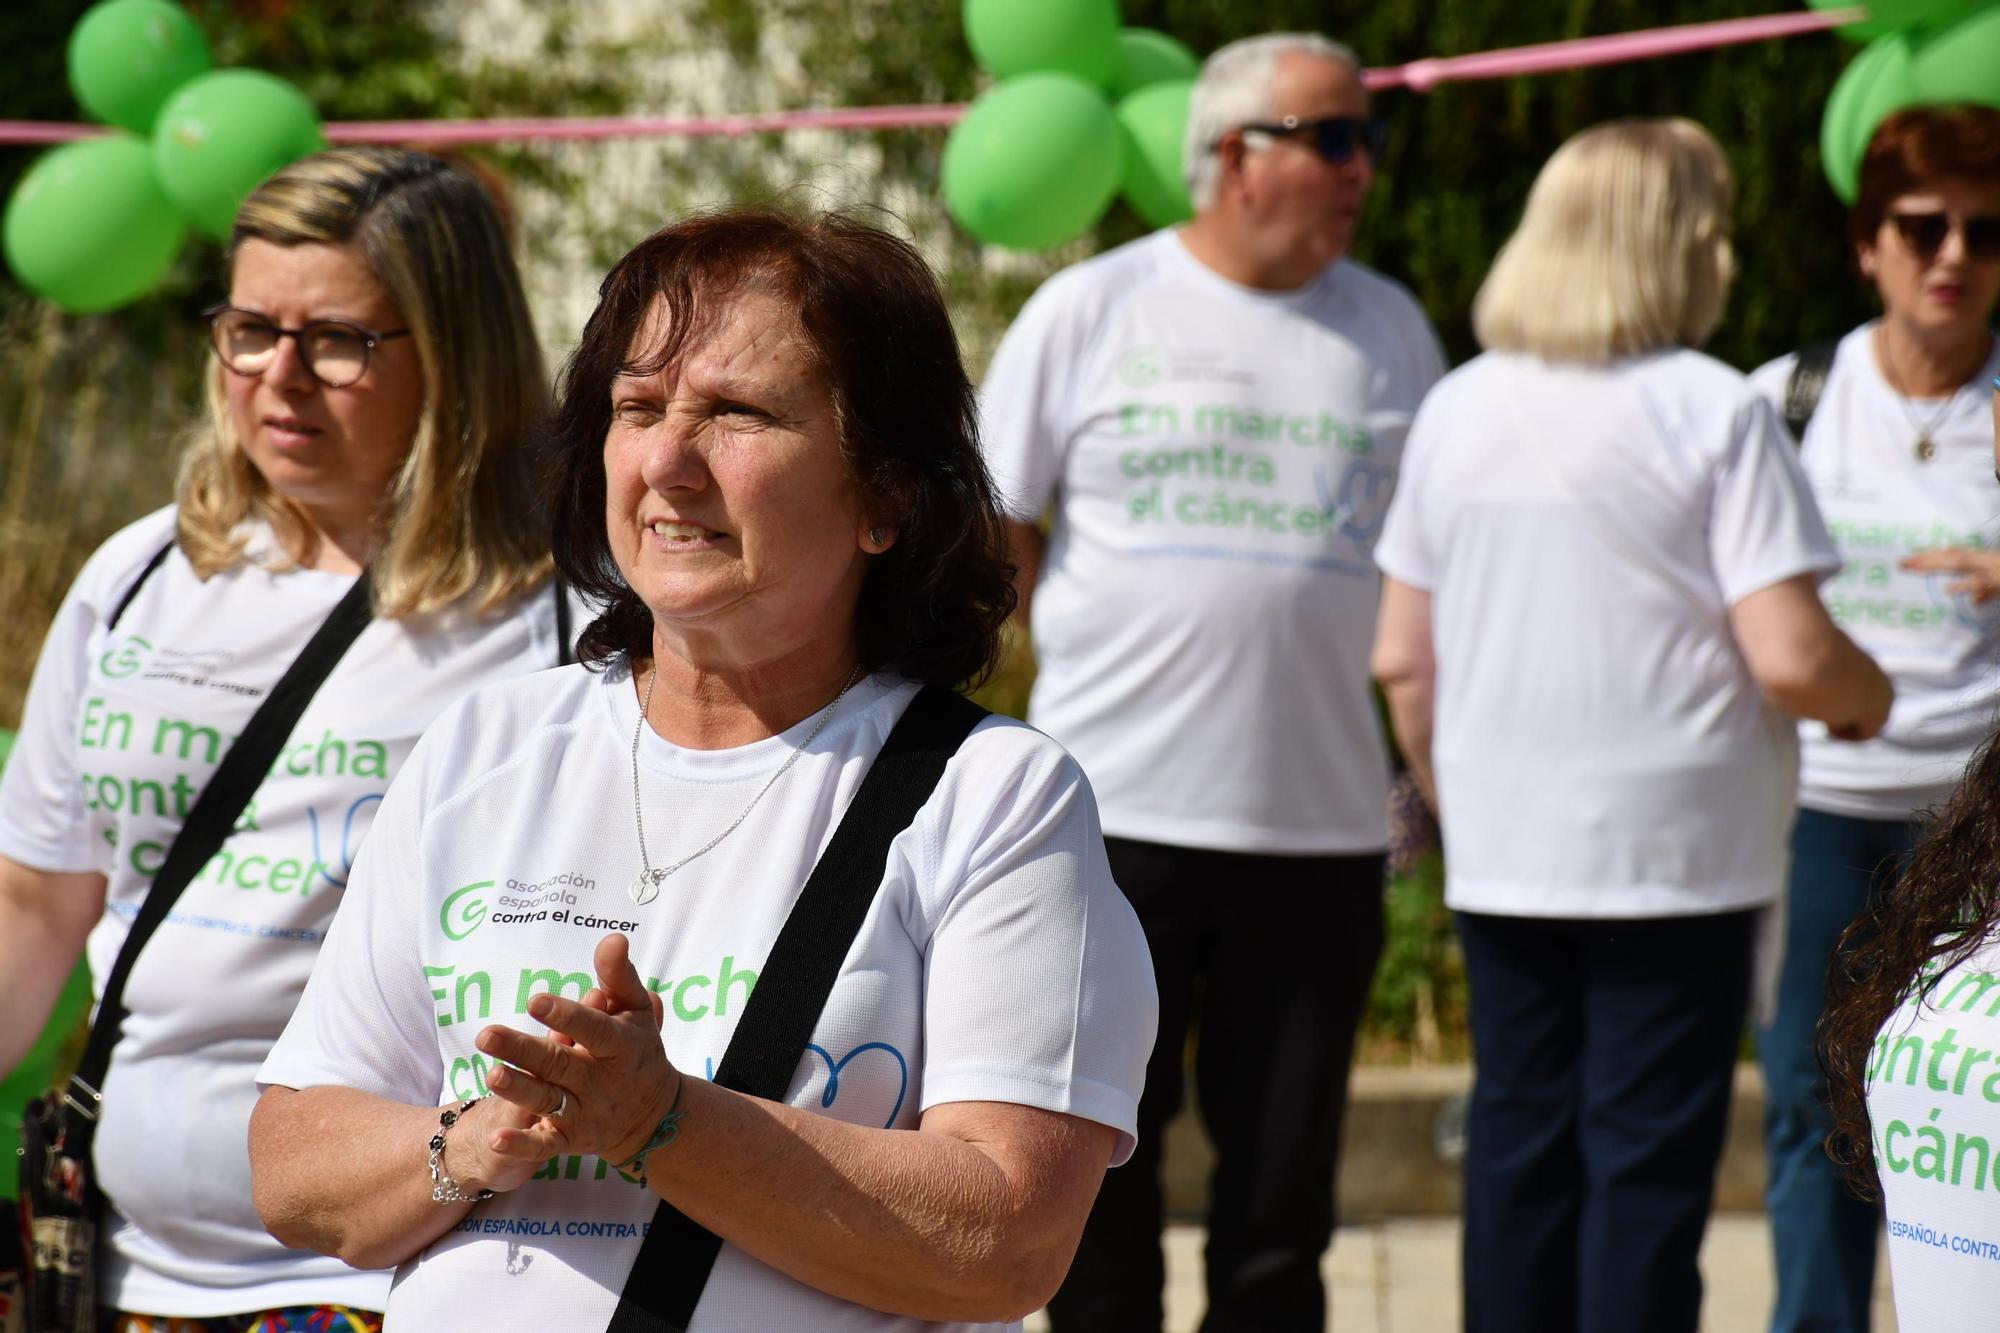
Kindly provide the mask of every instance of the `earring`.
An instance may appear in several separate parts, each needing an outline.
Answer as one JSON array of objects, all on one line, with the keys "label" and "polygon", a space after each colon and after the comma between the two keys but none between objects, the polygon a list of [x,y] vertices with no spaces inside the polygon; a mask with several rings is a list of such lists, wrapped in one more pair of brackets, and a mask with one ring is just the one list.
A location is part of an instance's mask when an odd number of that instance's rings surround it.
[{"label": "earring", "polygon": [[887,534],[884,528],[878,526],[870,528],[868,535],[869,542],[878,547],[886,547]]}]

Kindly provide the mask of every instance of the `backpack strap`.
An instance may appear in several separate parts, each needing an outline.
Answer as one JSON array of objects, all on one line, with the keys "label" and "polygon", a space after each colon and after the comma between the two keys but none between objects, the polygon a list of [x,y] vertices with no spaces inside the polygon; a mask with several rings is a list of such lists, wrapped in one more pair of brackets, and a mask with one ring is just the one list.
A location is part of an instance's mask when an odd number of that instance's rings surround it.
[{"label": "backpack strap", "polygon": [[106,630],[115,628],[143,586],[164,562],[175,546],[175,541],[169,539],[148,561],[117,602],[107,621]]},{"label": "backpack strap", "polygon": [[1817,408],[1838,348],[1839,339],[1828,339],[1808,344],[1797,352],[1793,367],[1787,380],[1783,406],[1783,416],[1796,444],[1802,444],[1806,429]]},{"label": "backpack strap", "polygon": [[121,996],[139,954],[186,887],[227,840],[316,691],[372,617],[370,573],[364,570],[269,692],[202,789],[166,855],[107,976],[85,1049],[64,1098],[76,1115],[95,1125],[104,1077],[126,1015]]},{"label": "backpack strap", "polygon": [[[911,824],[935,789],[951,756],[988,711],[950,690],[928,684],[912,700],[875,759],[775,941],[713,1080],[716,1084],[768,1100],[783,1100],[842,964],[880,885],[892,839]],[[606,1333],[685,1333],[722,1243],[719,1238],[663,1200],[633,1265]]]},{"label": "backpack strap", "polygon": [[558,643],[558,666],[566,666],[575,663],[572,629],[572,615],[568,595],[568,585],[559,574],[551,579],[555,608],[555,624]]}]

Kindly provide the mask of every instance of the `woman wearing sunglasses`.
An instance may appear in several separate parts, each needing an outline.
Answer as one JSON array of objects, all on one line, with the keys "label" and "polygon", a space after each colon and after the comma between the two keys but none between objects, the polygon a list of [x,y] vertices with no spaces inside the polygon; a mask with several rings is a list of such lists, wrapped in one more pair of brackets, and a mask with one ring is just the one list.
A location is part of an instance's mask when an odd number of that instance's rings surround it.
[{"label": "woman wearing sunglasses", "polygon": [[81,952],[101,988],[141,903],[217,764],[308,640],[361,578],[371,583],[373,616],[318,689],[230,833],[138,955],[122,997],[127,1014],[104,1081],[93,1163],[108,1206],[100,1227],[98,1301],[115,1333],[374,1328],[389,1278],[284,1247],[266,1235],[253,1206],[246,1140],[257,1069],[293,1011],[382,795],[424,726],[452,699],[483,682],[558,664],[563,654],[551,564],[534,508],[528,443],[546,402],[542,366],[502,222],[477,181],[431,157],[383,149],[340,149],[303,160],[266,181],[242,207],[230,242],[228,303],[212,313],[211,420],[186,453],[175,502],[113,536],[86,564],[49,630],[0,797],[0,1071],[21,1060]]},{"label": "woman wearing sunglasses", "polygon": [[[1987,387],[2000,364],[1990,323],[2000,292],[2000,110],[1969,108],[1905,110],[1883,122],[1866,150],[1848,230],[1861,273],[1880,297],[1883,314],[1840,339],[1801,437],[1802,459],[1845,566],[1821,591],[1836,621],[1891,674],[1897,696],[1882,734],[1861,744],[1842,743],[1811,722],[1802,725],[1801,809],[1794,827],[1785,944],[1775,1012],[1757,1042],[1766,1082],[1767,1201],[1779,1284],[1773,1331],[1867,1329],[1880,1211],[1851,1194],[1824,1150],[1831,1123],[1813,1043],[1830,957],[1843,930],[1890,884],[1912,845],[1917,816],[1949,794],[2000,705],[2000,604],[1985,600],[2000,581],[1984,548],[2000,540],[2000,498]],[[1765,365],[1753,378],[1796,422],[1807,413],[1798,365],[1804,353]]]}]

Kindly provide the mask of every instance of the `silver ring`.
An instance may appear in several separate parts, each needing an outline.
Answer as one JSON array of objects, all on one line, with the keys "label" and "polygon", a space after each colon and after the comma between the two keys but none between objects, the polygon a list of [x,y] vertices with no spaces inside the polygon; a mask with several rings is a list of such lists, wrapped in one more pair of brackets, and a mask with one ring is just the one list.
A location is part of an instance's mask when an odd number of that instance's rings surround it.
[{"label": "silver ring", "polygon": [[551,1119],[563,1116],[569,1108],[568,1096],[566,1090],[559,1088],[559,1103],[557,1108],[549,1114]]}]

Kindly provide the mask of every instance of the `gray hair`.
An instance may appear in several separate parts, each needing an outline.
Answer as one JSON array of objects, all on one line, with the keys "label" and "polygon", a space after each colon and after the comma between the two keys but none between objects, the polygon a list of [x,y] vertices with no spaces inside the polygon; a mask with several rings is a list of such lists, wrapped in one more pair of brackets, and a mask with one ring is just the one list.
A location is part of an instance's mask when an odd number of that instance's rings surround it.
[{"label": "gray hair", "polygon": [[1183,173],[1197,212],[1212,204],[1221,171],[1213,146],[1224,134],[1247,123],[1268,120],[1275,114],[1271,94],[1279,58],[1292,53],[1344,63],[1359,75],[1362,65],[1352,49],[1316,33],[1281,32],[1248,37],[1221,47],[1206,59],[1192,93],[1183,152]]}]

